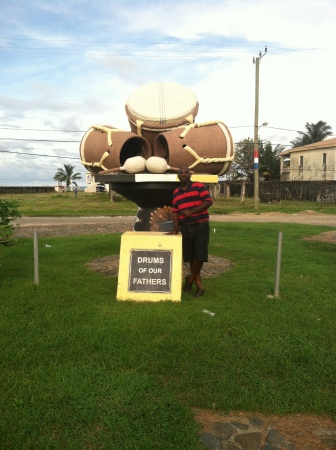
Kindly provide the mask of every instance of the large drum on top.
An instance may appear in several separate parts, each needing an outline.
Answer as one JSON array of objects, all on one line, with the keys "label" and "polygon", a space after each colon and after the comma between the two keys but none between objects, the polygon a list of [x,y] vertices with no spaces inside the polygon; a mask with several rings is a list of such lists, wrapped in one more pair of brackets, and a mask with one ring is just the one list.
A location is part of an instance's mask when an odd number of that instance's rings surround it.
[{"label": "large drum on top", "polygon": [[154,143],[156,136],[160,133],[181,125],[185,125],[193,123],[199,107],[197,99],[191,90],[183,85],[173,82],[155,82],[139,86],[129,97],[125,107],[132,132],[142,136],[148,140],[153,151]]},{"label": "large drum on top", "polygon": [[165,159],[170,166],[180,167],[186,166],[196,173],[204,173],[216,175],[222,175],[230,169],[234,156],[234,142],[231,134],[227,126],[222,122],[213,121],[181,127],[161,133],[156,138],[154,146],[154,155]]},{"label": "large drum on top", "polygon": [[[117,169],[116,171],[125,164],[126,160],[136,161],[138,159],[143,161],[147,159],[151,156],[151,149],[148,142],[143,137],[131,132],[118,129],[110,126],[102,125],[95,125],[88,130],[83,137],[80,144],[80,154],[81,162],[91,173],[98,173],[105,170]],[[144,171],[141,167],[139,171]],[[135,167],[133,171],[137,171]]]}]

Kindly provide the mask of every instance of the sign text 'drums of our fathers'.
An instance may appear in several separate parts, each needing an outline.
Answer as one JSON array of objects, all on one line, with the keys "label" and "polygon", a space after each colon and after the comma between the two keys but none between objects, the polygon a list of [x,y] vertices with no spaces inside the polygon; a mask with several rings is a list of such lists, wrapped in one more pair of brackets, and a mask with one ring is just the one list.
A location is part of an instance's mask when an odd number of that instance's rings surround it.
[{"label": "sign text 'drums of our fathers'", "polygon": [[137,292],[158,292],[167,293],[171,292],[171,279],[172,257],[172,250],[139,250],[132,249],[130,252],[130,257],[128,285],[128,291]]}]

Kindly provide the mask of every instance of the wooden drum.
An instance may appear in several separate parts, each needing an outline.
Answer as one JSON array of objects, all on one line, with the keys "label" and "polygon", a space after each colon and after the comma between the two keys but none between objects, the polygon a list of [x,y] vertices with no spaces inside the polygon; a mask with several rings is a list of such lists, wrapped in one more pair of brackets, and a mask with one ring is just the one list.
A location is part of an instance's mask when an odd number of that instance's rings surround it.
[{"label": "wooden drum", "polygon": [[151,155],[151,149],[149,143],[142,137],[129,131],[120,130],[110,126],[102,125],[95,125],[88,130],[83,137],[80,144],[80,154],[81,162],[91,173],[98,173],[105,170],[117,169],[124,165],[127,160],[139,156],[147,160]]},{"label": "wooden drum", "polygon": [[165,158],[168,164],[175,167],[187,166],[196,173],[204,173],[216,175],[222,175],[230,169],[234,156],[234,142],[231,134],[227,126],[223,122],[213,121],[199,124],[192,124],[161,133],[157,136],[154,146],[154,155],[158,157]]},{"label": "wooden drum", "polygon": [[191,90],[183,85],[173,82],[155,82],[139,86],[129,97],[125,107],[132,132],[142,136],[147,139],[153,151],[154,143],[156,136],[160,133],[181,125],[185,125],[193,123],[199,107],[197,99]]}]

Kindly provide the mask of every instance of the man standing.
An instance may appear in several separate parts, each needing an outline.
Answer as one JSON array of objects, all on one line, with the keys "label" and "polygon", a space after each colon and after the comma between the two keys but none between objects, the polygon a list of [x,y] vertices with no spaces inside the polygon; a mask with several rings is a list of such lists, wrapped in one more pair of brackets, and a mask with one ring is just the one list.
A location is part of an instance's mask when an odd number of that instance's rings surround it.
[{"label": "man standing", "polygon": [[208,248],[210,232],[208,208],[212,205],[212,200],[209,192],[206,188],[203,183],[190,181],[192,171],[186,166],[181,166],[178,172],[178,177],[180,181],[180,186],[173,192],[173,203],[172,207],[174,228],[174,234],[182,233],[182,240],[183,256],[184,262],[190,262],[190,275],[186,276],[183,291],[192,293],[192,286],[195,281],[197,287],[197,292],[193,296],[197,298],[204,295],[204,288],[202,282],[200,273],[204,262],[208,262]]}]

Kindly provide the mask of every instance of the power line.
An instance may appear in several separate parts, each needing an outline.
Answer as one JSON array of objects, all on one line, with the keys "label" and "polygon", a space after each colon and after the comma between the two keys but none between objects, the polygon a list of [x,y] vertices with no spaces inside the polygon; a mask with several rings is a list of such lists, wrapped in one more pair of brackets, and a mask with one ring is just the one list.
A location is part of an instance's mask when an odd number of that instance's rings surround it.
[{"label": "power line", "polygon": [[[140,46],[151,45],[162,45],[171,46],[176,45],[195,46],[199,47],[200,45],[210,47],[216,46],[217,47],[231,47],[233,48],[238,47],[243,49],[248,48],[254,49],[260,45],[258,44],[254,45],[250,44],[225,44],[221,42],[214,44],[209,44],[208,42],[200,43],[202,42],[192,43],[181,43],[181,41],[167,42],[150,42],[128,41],[119,41],[97,40],[89,40],[67,39],[52,39],[30,38],[22,38],[0,37],[0,40],[9,41],[25,41],[48,42],[67,42],[90,43],[102,43],[116,45],[136,45]],[[282,50],[294,52],[311,53],[315,53],[316,51],[320,51],[327,50],[324,48],[310,48],[306,49],[298,48],[289,48],[272,46],[272,49]]]},{"label": "power line", "polygon": [[[76,52],[81,51],[88,52],[101,51],[101,48],[62,48],[56,47],[52,48],[48,47],[6,47],[2,46],[4,47],[0,47],[1,50],[46,50],[51,51],[55,50],[57,51],[61,50],[68,51],[72,51]],[[118,51],[124,52],[138,52],[142,53],[146,52],[155,51],[162,52],[167,50],[162,48],[158,48],[144,49],[140,48],[138,49],[123,49]],[[220,45],[211,45],[217,48],[206,50],[201,50],[208,52],[221,52],[222,54],[223,50]],[[173,44],[178,46],[180,48],[173,49],[174,52],[182,53],[186,51],[180,47],[187,44]],[[200,53],[200,47],[206,46],[204,44],[199,44],[197,49],[193,50],[187,49],[188,52]],[[246,50],[225,50],[225,53],[234,52],[234,53],[241,52],[246,52]],[[160,45],[167,45],[165,44],[157,44]],[[117,51],[119,50],[112,50]]]},{"label": "power line", "polygon": [[71,159],[79,161],[80,159],[80,158],[60,156],[52,155],[39,154],[22,152],[13,152],[5,150],[0,150],[0,153],[2,153],[17,154],[21,155],[36,156],[52,158],[67,159]]},{"label": "power line", "polygon": [[[218,43],[220,44],[199,43],[185,43],[181,44],[181,41],[167,42],[151,42],[129,41],[117,41],[95,40],[88,40],[66,39],[50,39],[28,38],[10,38],[0,37],[0,40],[11,41],[28,41],[51,42],[70,42],[93,43],[103,43],[116,45],[125,45],[132,44],[141,46],[148,45],[182,45],[197,46],[201,45],[210,46],[234,47],[251,47],[255,48],[257,45],[241,44],[226,44]],[[278,48],[277,46],[273,48]],[[278,49],[283,49],[282,47]],[[290,50],[295,50],[294,48]]]},{"label": "power line", "polygon": [[266,128],[275,129],[287,131],[291,131],[299,133],[301,131],[297,130],[289,129],[274,127],[269,126]]},{"label": "power line", "polygon": [[[274,127],[271,126],[267,126],[267,128],[265,127],[267,129],[277,129],[287,131],[291,131],[299,133],[301,131],[297,130],[289,129]],[[241,126],[229,126],[230,130],[232,128],[251,128],[255,126],[253,125],[243,125]]]},{"label": "power line", "polygon": [[[16,154],[19,155],[34,156],[47,157],[51,158],[70,159],[78,160],[81,158],[74,157],[70,157],[53,155],[39,154],[28,152],[6,150],[0,149],[0,153]],[[53,151],[60,150],[64,150],[62,149],[43,149],[44,151],[49,150]],[[289,145],[282,145],[280,146],[285,147],[287,146],[291,147],[293,145],[287,144]],[[236,142],[235,145],[239,145],[239,142]],[[20,149],[20,147],[13,147],[11,148],[16,148]],[[272,144],[271,142],[272,147],[274,145],[279,145],[277,144]],[[78,150],[74,150],[72,151],[76,151]]]},{"label": "power line", "polygon": [[[24,51],[20,52],[16,52],[14,54],[35,55],[52,55],[73,56],[81,56],[85,55],[88,57],[130,57],[135,58],[139,57],[146,58],[162,58],[170,59],[168,58],[181,59],[190,59],[211,58],[215,58],[224,57],[224,54],[221,53],[217,54],[210,54],[195,52],[195,55],[191,55],[189,50],[187,54],[183,55],[178,55],[174,54],[168,55],[163,55],[153,54],[151,55],[131,53],[127,54],[117,53],[101,53],[97,54],[89,53],[75,53],[53,52],[29,52]],[[4,52],[0,51],[0,53],[8,55],[12,54],[15,52]],[[249,56],[245,56],[244,59],[250,58]]]},{"label": "power line", "polygon": [[[85,133],[89,130],[73,130],[51,129],[45,129],[25,128],[3,127],[0,126],[0,129],[2,129],[14,131],[28,131],[49,132],[55,132],[74,133]],[[303,132],[301,130],[297,130],[278,127],[274,127],[267,125],[266,129],[275,129],[287,131],[291,131],[299,133]],[[237,126],[227,126],[231,129],[236,128],[251,128],[255,125],[241,125]],[[335,136],[333,133],[331,136]],[[4,139],[5,138],[0,138],[0,139]]]},{"label": "power line", "polygon": [[[9,146],[11,147],[6,147],[10,150],[35,150],[54,151],[65,151],[65,149],[66,148],[54,148],[36,147],[35,146],[32,148],[27,147],[23,147]],[[78,149],[66,149],[66,151],[70,152],[74,152],[77,151],[78,153]],[[0,147],[0,148],[4,148],[5,147]]]},{"label": "power line", "polygon": [[[81,140],[69,140],[47,139],[21,138],[11,138],[3,137],[5,138],[0,137],[0,141],[13,141],[36,142],[75,143],[79,144]],[[76,131],[67,130],[49,129],[40,129],[22,128],[22,129],[7,127],[0,127],[0,129],[4,129],[14,131],[28,131],[45,132],[43,131],[50,132],[58,132],[71,133],[75,132],[84,133],[88,131],[85,131],[76,130]],[[298,130],[287,129],[278,127],[268,127],[267,128],[300,133]],[[244,125],[240,126],[230,126],[229,129],[238,128],[252,128],[252,125]],[[266,139],[260,140],[264,142],[269,142],[273,145],[278,145],[279,143],[276,144]],[[286,147],[293,147],[293,144],[280,144],[281,146]],[[245,138],[238,142],[235,142],[235,145],[239,144],[240,142],[251,138]],[[46,150],[57,150],[52,148]],[[335,133],[329,136],[336,136]]]},{"label": "power line", "polygon": [[6,141],[11,140],[20,141],[24,141],[43,142],[53,142],[70,143],[79,143],[79,141],[77,140],[59,140],[41,139],[35,139],[17,138],[0,138],[0,140],[4,140]]},{"label": "power line", "polygon": [[86,131],[76,130],[70,130],[52,129],[42,129],[26,128],[22,128],[4,127],[0,127],[0,129],[3,129],[15,131],[40,131],[45,132],[43,131],[50,132],[56,132],[75,133],[83,133]]},{"label": "power line", "polygon": [[[88,131],[86,130],[71,130],[51,129],[44,129],[24,128],[3,127],[0,127],[0,129],[2,129],[14,131],[28,131],[49,132],[54,132],[75,133],[85,133]],[[273,129],[277,129],[281,130],[298,132],[299,133],[301,131],[297,130],[289,129],[267,126],[267,128]],[[238,126],[229,126],[230,129],[237,128],[251,128],[255,125],[242,125]]]},{"label": "power line", "polygon": [[[103,43],[118,46],[136,45],[138,48],[127,48],[123,47],[111,49],[105,48],[77,48],[55,47],[4,46],[0,47],[0,53],[7,54],[52,55],[75,56],[87,55],[88,56],[98,56],[96,55],[91,52],[106,52],[97,54],[100,56],[139,57],[158,58],[195,58],[208,57],[212,58],[225,56],[230,53],[243,53],[252,52],[256,46],[250,45],[216,43],[212,44],[199,42],[198,43],[170,42],[122,42],[100,41],[60,40],[26,39],[12,39],[0,38],[2,40],[48,42],[70,42],[93,43]],[[318,51],[325,49],[294,49],[288,48],[272,47],[272,49],[285,51],[287,53],[277,53],[272,50],[272,55],[285,56],[289,56],[295,58],[300,58],[300,54],[311,54],[316,55]],[[168,55],[162,55],[170,51],[174,53]],[[181,56],[176,53],[187,53]],[[148,52],[155,52],[155,54],[146,54]],[[166,47],[177,47],[170,49]],[[198,47],[194,50],[190,48]],[[192,56],[190,53],[196,53]],[[244,58],[248,58],[247,54]]]},{"label": "power line", "polygon": [[[28,131],[49,132],[54,132],[75,133],[85,133],[88,131],[86,130],[73,130],[51,129],[45,129],[25,128],[3,127],[0,126],[0,129],[2,129],[14,131]],[[274,129],[287,131],[291,131],[299,133],[303,132],[301,130],[297,130],[278,127],[267,126],[267,129]],[[231,129],[236,128],[251,128],[255,125],[241,125],[237,126],[227,126]],[[330,135],[334,137],[334,134]]]}]

